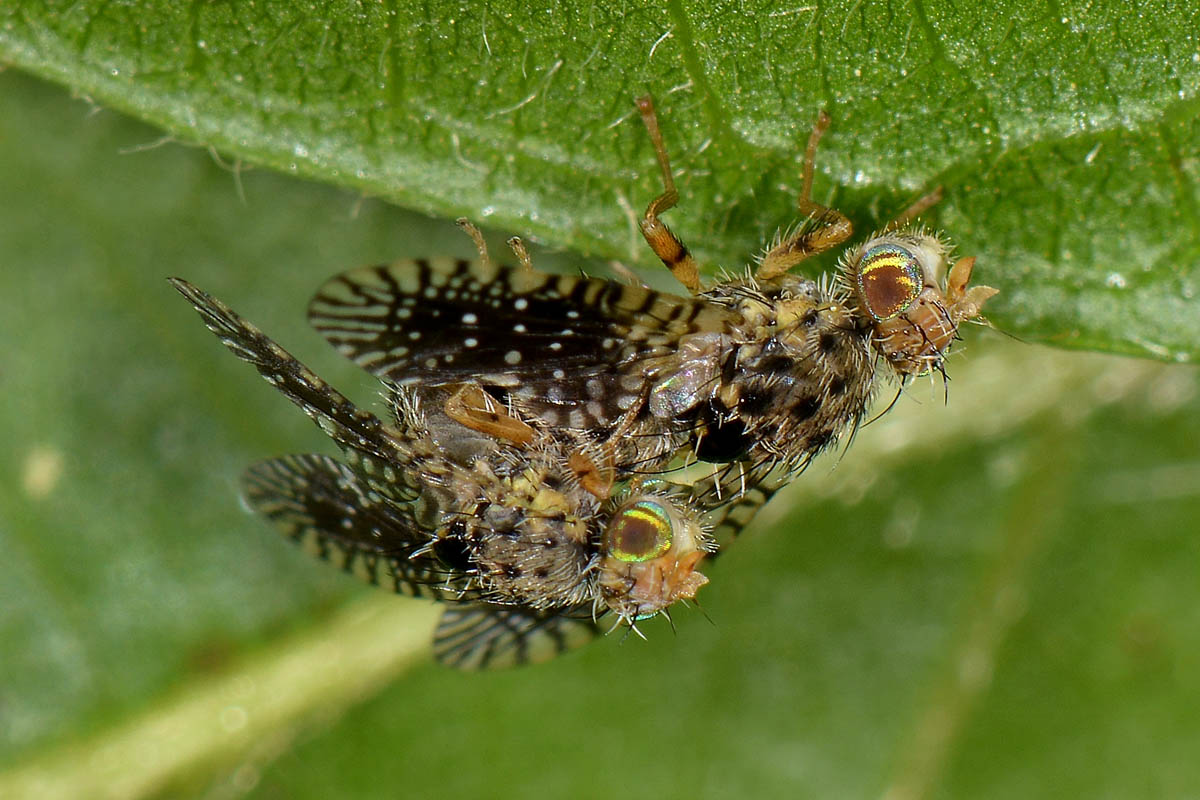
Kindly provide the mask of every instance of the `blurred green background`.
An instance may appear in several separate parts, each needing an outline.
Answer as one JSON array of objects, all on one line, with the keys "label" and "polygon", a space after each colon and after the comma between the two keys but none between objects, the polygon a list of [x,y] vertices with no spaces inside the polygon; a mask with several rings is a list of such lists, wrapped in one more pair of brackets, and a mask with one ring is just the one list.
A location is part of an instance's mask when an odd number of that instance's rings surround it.
[{"label": "blurred green background", "polygon": [[[1200,793],[1200,544],[1200,399],[1195,368],[1057,350],[974,329],[952,359],[949,404],[939,386],[916,385],[886,417],[862,430],[848,453],[820,460],[713,567],[698,610],[647,625],[648,642],[615,634],[547,665],[497,674],[455,674],[427,662],[430,607],[370,590],[305,557],[237,506],[234,481],[251,460],[289,452],[333,452],[325,437],[250,370],[223,350],[163,279],[178,274],[221,297],[359,402],[371,403],[379,389],[305,327],[302,310],[315,286],[339,269],[424,252],[472,254],[456,227],[342,190],[231,164],[203,149],[165,142],[162,132],[10,70],[0,75],[0,398],[0,797],[432,797],[436,796],[717,797],[1193,797]],[[1195,351],[1195,210],[1168,198],[1194,197],[1196,123],[1175,107],[1150,143],[1135,133],[1139,105],[1127,103],[1115,129],[1094,134],[1130,160],[1086,191],[1090,202],[1139,222],[1126,228],[1102,213],[1082,221],[1041,172],[1038,147],[971,172],[969,182],[1028,173],[1027,199],[1041,182],[1064,216],[981,189],[949,202],[942,221],[980,255],[979,280],[999,286],[997,325],[1020,335],[1130,351],[1137,339],[1179,357]],[[879,220],[925,180],[966,168],[936,165],[882,177],[883,210],[871,206],[869,180],[841,195],[860,218]],[[619,197],[606,190],[584,199],[607,213],[615,231],[545,238],[607,256],[626,251]],[[787,218],[774,206],[717,243],[689,230],[705,212],[702,182],[678,226],[717,255]],[[830,147],[835,183],[857,148],[889,149],[868,136]],[[524,228],[508,195],[493,222],[544,234],[544,218]],[[1085,157],[1097,144],[1084,133],[1048,148]],[[744,216],[757,197],[787,192],[768,180],[731,207]],[[540,267],[578,269],[578,256],[536,252]],[[653,192],[653,164],[636,163],[638,195]],[[1111,274],[1144,276],[1110,302]],[[1193,108],[1195,84],[1180,76],[1169,88]],[[807,127],[811,102],[787,112],[801,133]],[[615,142],[643,136],[632,121],[611,132]],[[694,156],[702,136],[680,122]],[[645,161],[641,138],[624,152]],[[1061,286],[1040,280],[1066,268]]]}]

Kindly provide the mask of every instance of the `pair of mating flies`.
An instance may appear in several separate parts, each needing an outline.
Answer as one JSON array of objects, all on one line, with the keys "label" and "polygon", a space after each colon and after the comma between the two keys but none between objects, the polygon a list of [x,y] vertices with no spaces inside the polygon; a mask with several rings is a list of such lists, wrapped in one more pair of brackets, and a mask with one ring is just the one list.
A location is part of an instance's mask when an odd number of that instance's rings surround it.
[{"label": "pair of mating flies", "polygon": [[[973,257],[948,265],[949,244],[910,222],[939,197],[925,196],[877,234],[845,252],[833,283],[789,274],[794,265],[847,241],[853,230],[846,216],[811,201],[814,156],[830,118],[822,112],[806,147],[799,207],[805,223],[772,244],[751,272],[703,288],[693,256],[660,220],[679,200],[652,102],[648,96],[637,101],[661,168],[665,191],[649,204],[639,224],[648,245],[689,291],[687,298],[596,278],[538,273],[519,239],[510,240],[519,265],[507,268],[492,261],[478,229],[460,221],[479,249],[479,260],[419,259],[351,271],[327,281],[309,305],[309,321],[337,350],[382,380],[388,392],[389,419],[360,409],[225,305],[181,279],[171,279],[224,344],[309,415],[342,450],[343,462],[323,455],[294,455],[254,464],[242,478],[248,504],[315,554],[400,593],[448,602],[433,643],[438,660],[466,669],[540,661],[593,637],[605,613],[630,626],[693,596],[708,580],[697,568],[717,547],[709,528],[733,535],[782,482],[863,421],[880,372],[905,379],[939,370],[961,323],[975,318],[996,289],[969,286]],[[671,469],[695,460],[712,463],[712,473],[689,486],[671,481]]]}]

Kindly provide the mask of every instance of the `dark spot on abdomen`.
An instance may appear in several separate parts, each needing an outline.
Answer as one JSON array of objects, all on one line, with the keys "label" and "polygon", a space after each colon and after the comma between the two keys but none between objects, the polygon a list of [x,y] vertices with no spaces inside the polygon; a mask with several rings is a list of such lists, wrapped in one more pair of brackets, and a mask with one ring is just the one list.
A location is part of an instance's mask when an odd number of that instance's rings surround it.
[{"label": "dark spot on abdomen", "polygon": [[778,355],[768,357],[761,362],[759,368],[763,373],[776,375],[783,374],[789,374],[793,371],[795,364],[794,360],[787,356]]},{"label": "dark spot on abdomen", "polygon": [[441,538],[434,543],[433,552],[439,562],[451,570],[465,572],[473,568],[466,543],[460,539],[452,538]]},{"label": "dark spot on abdomen", "polygon": [[792,407],[792,416],[795,420],[803,422],[809,419],[816,414],[820,407],[820,402],[817,397],[810,396],[799,400]]},{"label": "dark spot on abdomen", "polygon": [[773,402],[773,393],[765,389],[747,388],[740,396],[738,402],[738,412],[750,416],[760,416],[770,408]]},{"label": "dark spot on abdomen", "polygon": [[747,453],[752,443],[752,439],[747,433],[745,424],[739,418],[726,419],[727,412],[718,401],[713,401],[706,406],[702,415],[703,423],[703,435],[697,444],[696,455],[701,460],[713,463],[724,463],[740,459]]}]

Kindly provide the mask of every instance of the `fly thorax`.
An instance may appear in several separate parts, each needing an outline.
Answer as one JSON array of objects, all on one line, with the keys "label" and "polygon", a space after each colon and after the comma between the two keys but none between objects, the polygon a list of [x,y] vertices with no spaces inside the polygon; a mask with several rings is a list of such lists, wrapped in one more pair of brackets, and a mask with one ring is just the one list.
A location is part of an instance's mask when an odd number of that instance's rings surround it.
[{"label": "fly thorax", "polygon": [[532,495],[508,494],[505,499],[506,507],[494,505],[481,509],[474,522],[470,538],[470,554],[477,575],[491,602],[522,605],[538,609],[560,608],[582,602],[593,593],[590,574],[595,548],[585,522],[580,515],[557,510],[563,499],[561,494],[539,492]]},{"label": "fly thorax", "polygon": [[534,495],[532,501],[532,506],[538,513],[550,515],[561,514],[567,514],[573,511],[572,505],[561,491],[541,487]]},{"label": "fly thorax", "polygon": [[500,480],[490,462],[482,458],[477,458],[472,463],[471,470],[473,477],[479,482],[485,484],[492,483]]},{"label": "fly thorax", "polygon": [[764,296],[756,295],[751,298],[743,299],[738,305],[739,321],[741,329],[769,329],[774,327],[777,310],[774,303]]},{"label": "fly thorax", "polygon": [[747,460],[762,465],[780,462],[798,467],[837,439],[841,432],[860,421],[870,395],[874,374],[870,324],[860,321],[854,308],[845,302],[844,294],[805,278],[787,275],[771,281],[732,281],[709,292],[709,298],[739,312],[739,318],[728,334],[733,344],[722,351],[717,385],[706,395],[705,402],[692,415],[695,433],[694,450],[697,459],[717,463]]},{"label": "fly thorax", "polygon": [[737,367],[720,394],[745,431],[744,437],[751,445],[745,457],[756,462],[780,461],[798,467],[837,439],[842,431],[858,422],[864,413],[874,376],[874,361],[870,351],[870,326],[856,324],[850,308],[832,300],[818,304],[809,296],[782,298],[776,307],[777,326],[772,335],[742,344],[738,351]]},{"label": "fly thorax", "polygon": [[502,505],[519,504],[532,514],[543,515],[559,515],[571,513],[575,510],[565,494],[556,486],[548,485],[543,471],[531,469],[502,483],[503,488],[492,498],[493,502]]},{"label": "fly thorax", "polygon": [[525,503],[516,504],[517,498],[512,498],[509,504],[485,503],[477,506],[473,515],[478,524],[476,528],[481,531],[483,536],[490,537],[496,536],[510,538],[518,537],[518,529],[527,515],[528,509]]}]

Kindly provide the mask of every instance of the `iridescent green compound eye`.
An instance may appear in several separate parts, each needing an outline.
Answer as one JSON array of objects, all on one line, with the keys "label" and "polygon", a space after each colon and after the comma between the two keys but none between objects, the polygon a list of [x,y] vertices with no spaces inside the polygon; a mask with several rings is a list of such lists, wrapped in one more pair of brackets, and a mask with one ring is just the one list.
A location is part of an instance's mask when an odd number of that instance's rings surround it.
[{"label": "iridescent green compound eye", "polygon": [[893,243],[883,243],[868,248],[861,257],[856,277],[858,293],[867,312],[878,322],[889,320],[905,312],[917,298],[923,286],[921,266],[916,256],[904,247]]},{"label": "iridescent green compound eye", "polygon": [[610,555],[624,562],[644,562],[660,557],[670,549],[672,544],[672,521],[667,509],[659,502],[644,499],[632,503],[622,508],[611,521],[605,535],[605,546]]}]

